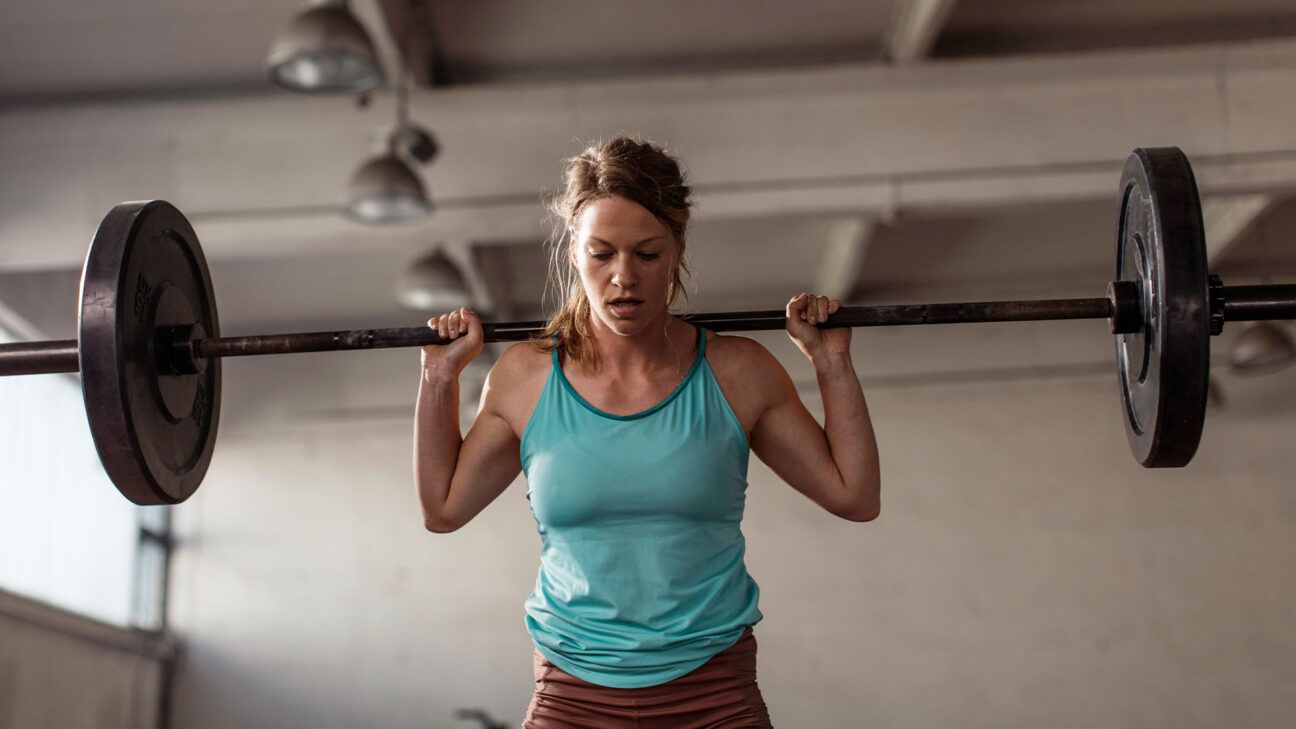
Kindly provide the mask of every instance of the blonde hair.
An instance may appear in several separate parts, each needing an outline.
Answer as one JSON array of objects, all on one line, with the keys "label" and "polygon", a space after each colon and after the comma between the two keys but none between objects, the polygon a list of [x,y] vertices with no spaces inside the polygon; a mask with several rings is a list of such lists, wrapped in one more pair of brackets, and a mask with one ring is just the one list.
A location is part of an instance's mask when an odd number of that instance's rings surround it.
[{"label": "blonde hair", "polygon": [[597,371],[599,364],[594,344],[589,300],[584,291],[578,270],[568,254],[579,215],[588,203],[604,198],[621,197],[643,206],[670,231],[676,245],[676,264],[667,288],[667,306],[672,308],[681,294],[688,298],[682,280],[691,274],[684,256],[685,238],[692,204],[690,187],[685,182],[677,160],[657,145],[623,137],[593,145],[566,161],[562,190],[549,201],[549,208],[556,220],[555,230],[550,239],[550,272],[545,294],[555,296],[557,308],[542,331],[532,337],[531,342],[541,351],[550,352],[560,348],[568,360],[579,367]]}]

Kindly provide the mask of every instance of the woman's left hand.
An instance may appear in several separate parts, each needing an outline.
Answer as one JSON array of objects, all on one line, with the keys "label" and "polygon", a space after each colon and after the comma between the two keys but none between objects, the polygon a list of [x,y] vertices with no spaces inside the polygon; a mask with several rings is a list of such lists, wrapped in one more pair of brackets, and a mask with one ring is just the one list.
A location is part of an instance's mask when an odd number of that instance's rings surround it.
[{"label": "woman's left hand", "polygon": [[841,301],[822,296],[803,293],[790,300],[786,307],[787,324],[786,329],[791,339],[804,354],[813,361],[823,356],[849,354],[851,335],[851,327],[842,327],[827,329],[819,329],[815,325],[821,323],[841,307]]}]

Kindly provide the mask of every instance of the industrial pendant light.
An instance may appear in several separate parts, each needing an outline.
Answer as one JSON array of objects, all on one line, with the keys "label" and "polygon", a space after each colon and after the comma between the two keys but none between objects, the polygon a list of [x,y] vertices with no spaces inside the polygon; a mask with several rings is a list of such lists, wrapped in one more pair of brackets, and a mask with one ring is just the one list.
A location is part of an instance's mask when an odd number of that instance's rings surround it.
[{"label": "industrial pendant light", "polygon": [[438,248],[411,263],[401,274],[395,283],[397,302],[403,307],[414,310],[428,312],[447,312],[471,305],[471,297],[463,275],[459,268],[445,252]]},{"label": "industrial pendant light", "polygon": [[348,186],[348,196],[345,210],[350,217],[364,223],[381,224],[409,221],[425,216],[432,208],[421,179],[400,153],[405,152],[424,164],[438,152],[429,132],[408,124],[408,90],[403,71],[397,81],[397,121],[395,129],[386,139],[378,154],[365,161],[352,176]]},{"label": "industrial pendant light", "polygon": [[368,159],[352,176],[348,186],[348,199],[346,210],[351,217],[363,223],[380,224],[408,221],[424,217],[432,208],[426,196],[425,189],[418,175],[397,155],[389,141],[385,151]]},{"label": "industrial pendant light", "polygon": [[274,82],[291,90],[309,93],[358,93],[375,89],[383,83],[384,75],[369,35],[348,9],[346,0],[327,0],[315,4],[298,13],[273,42],[267,60],[268,73]]}]

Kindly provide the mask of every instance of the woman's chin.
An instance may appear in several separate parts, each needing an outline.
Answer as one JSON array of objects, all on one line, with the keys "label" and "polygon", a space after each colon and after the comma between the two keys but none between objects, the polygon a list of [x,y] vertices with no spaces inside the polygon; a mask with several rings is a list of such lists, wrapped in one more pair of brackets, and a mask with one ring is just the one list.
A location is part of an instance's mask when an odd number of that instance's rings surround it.
[{"label": "woman's chin", "polygon": [[611,312],[601,312],[599,318],[605,328],[619,335],[626,336],[637,334],[648,329],[650,323],[658,317],[654,316],[645,316],[642,311],[636,311],[633,316],[620,316]]}]

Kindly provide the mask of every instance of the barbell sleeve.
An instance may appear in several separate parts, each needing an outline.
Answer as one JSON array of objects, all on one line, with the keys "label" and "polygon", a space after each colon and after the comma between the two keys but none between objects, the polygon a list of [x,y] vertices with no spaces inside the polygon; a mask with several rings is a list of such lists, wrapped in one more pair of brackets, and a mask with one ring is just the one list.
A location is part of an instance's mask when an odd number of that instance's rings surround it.
[{"label": "barbell sleeve", "polygon": [[0,344],[0,376],[79,372],[78,341],[73,339]]},{"label": "barbell sleeve", "polygon": [[1234,286],[1224,288],[1224,317],[1226,321],[1248,321],[1296,319],[1296,285],[1291,284],[1275,285],[1264,285]]}]

